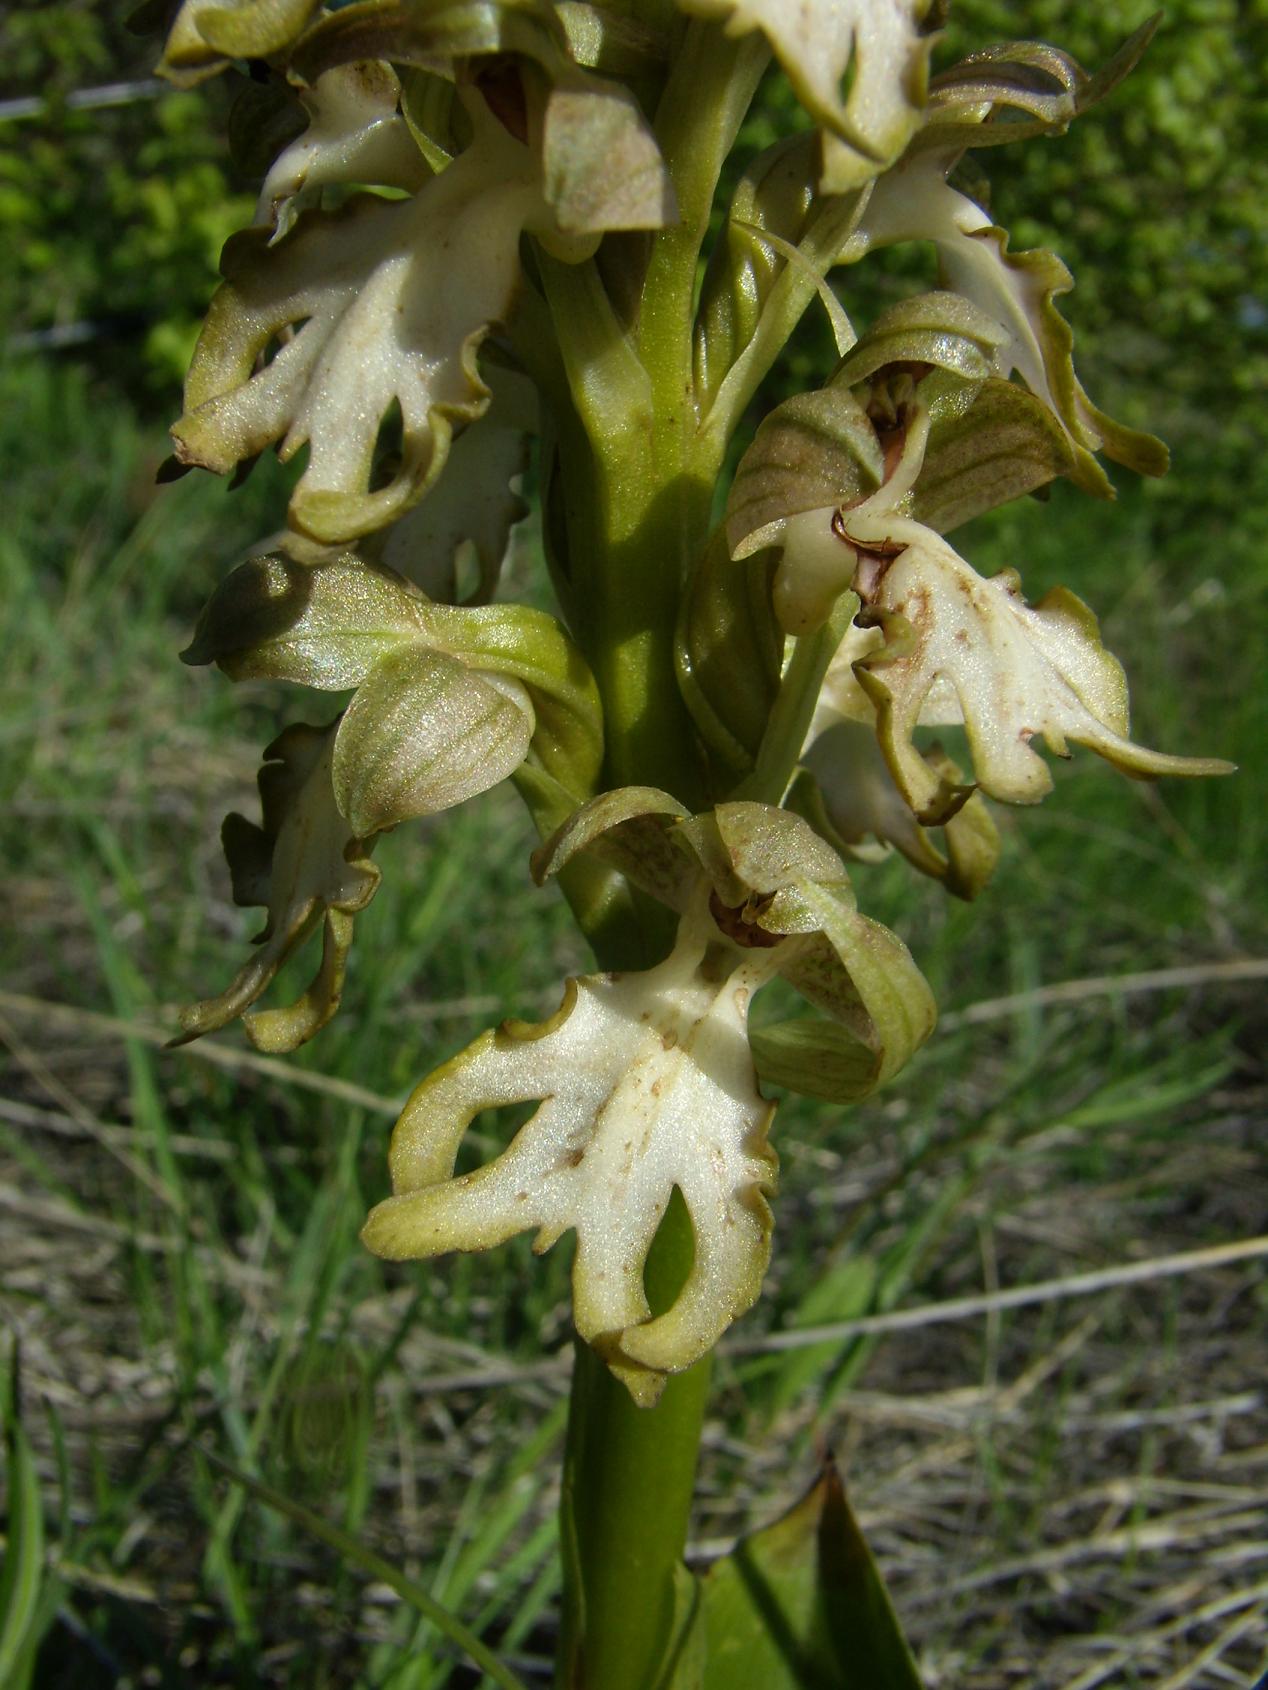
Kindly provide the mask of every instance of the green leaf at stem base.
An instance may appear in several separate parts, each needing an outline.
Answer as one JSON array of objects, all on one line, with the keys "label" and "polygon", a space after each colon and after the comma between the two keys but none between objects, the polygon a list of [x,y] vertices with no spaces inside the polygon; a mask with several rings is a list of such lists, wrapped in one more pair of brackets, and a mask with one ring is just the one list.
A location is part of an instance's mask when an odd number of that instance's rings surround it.
[{"label": "green leaf at stem base", "polygon": [[921,1680],[879,1573],[851,1511],[835,1464],[829,1459],[819,1480],[806,1496],[776,1523],[746,1538],[699,1576],[700,1598],[695,1615],[692,1646],[678,1645],[677,1668],[666,1690],[921,1690]]}]

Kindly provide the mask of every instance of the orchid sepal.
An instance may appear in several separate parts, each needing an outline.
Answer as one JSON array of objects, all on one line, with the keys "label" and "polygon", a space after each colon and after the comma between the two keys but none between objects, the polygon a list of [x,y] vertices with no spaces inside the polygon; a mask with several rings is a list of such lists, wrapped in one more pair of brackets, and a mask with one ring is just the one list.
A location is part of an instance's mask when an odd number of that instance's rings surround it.
[{"label": "orchid sepal", "polygon": [[[798,944],[780,953],[778,972],[839,1025],[825,1035],[825,1059],[837,1074],[835,1100],[855,1101],[886,1082],[906,1062],[932,1030],[936,1014],[932,996],[905,946],[889,931],[858,912],[845,867],[836,851],[800,816],[773,806],[746,801],[726,803],[705,814],[687,818],[668,795],[645,789],[628,789],[593,800],[537,854],[537,877],[556,871],[575,851],[590,850],[645,891],[682,910],[706,883],[711,914],[721,933],[740,946],[766,949],[796,938]],[[797,1079],[795,1068],[779,1064],[777,1083],[820,1096],[808,1066]],[[841,1057],[847,1037],[857,1049],[851,1057],[851,1088],[842,1090]],[[804,1049],[816,1023],[801,1022],[796,1036]],[[687,876],[673,866],[673,855],[691,867]]]},{"label": "orchid sepal", "polygon": [[279,52],[298,37],[319,5],[321,0],[184,0],[168,33],[164,52],[157,69],[179,88],[191,87],[224,69],[233,59],[266,58]]},{"label": "orchid sepal", "polygon": [[[919,125],[927,92],[929,58],[934,36],[926,26],[932,0],[895,0],[883,6],[855,0],[807,9],[788,0],[679,0],[685,11],[721,21],[728,35],[738,37],[759,29],[767,38],[807,112],[819,126],[821,150],[820,192],[838,196],[862,185],[900,154]],[[848,76],[849,93],[841,96]]]},{"label": "orchid sepal", "polygon": [[[191,664],[214,661],[233,678],[283,680],[330,690],[359,688],[340,731],[342,744],[336,760],[341,804],[352,805],[362,830],[376,831],[483,791],[518,768],[531,743],[540,760],[578,796],[592,789],[604,751],[598,689],[582,657],[554,619],[542,611],[516,605],[461,607],[434,604],[402,577],[348,553],[311,566],[279,554],[252,559],[230,574],[205,608],[184,659]],[[361,756],[379,764],[388,753],[399,777],[388,809],[368,802],[368,788],[353,767]],[[383,766],[367,780],[381,792],[389,782]]]}]

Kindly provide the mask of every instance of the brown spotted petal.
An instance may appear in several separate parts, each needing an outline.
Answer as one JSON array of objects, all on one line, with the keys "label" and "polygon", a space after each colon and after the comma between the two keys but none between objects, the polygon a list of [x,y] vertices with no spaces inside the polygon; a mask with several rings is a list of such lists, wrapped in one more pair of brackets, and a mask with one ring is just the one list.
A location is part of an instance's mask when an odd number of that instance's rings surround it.
[{"label": "brown spotted petal", "polygon": [[[750,997],[773,973],[778,950],[722,950],[704,904],[698,898],[682,922],[676,946],[667,961],[644,973],[591,975],[570,981],[559,1012],[542,1025],[509,1022],[487,1033],[418,1086],[394,1130],[390,1159],[394,1195],[373,1209],[362,1235],[374,1253],[393,1259],[429,1258],[451,1250],[483,1250],[530,1229],[541,1252],[570,1230],[576,1233],[572,1297],[576,1326],[641,1403],[655,1401],[666,1376],[696,1361],[757,1297],[769,1256],[775,1159],[766,1142],[773,1106],[760,1095],[745,1030]],[[647,1256],[675,1187],[684,1199],[694,1233],[694,1263],[677,1299],[666,1312],[653,1318],[643,1284]],[[533,1099],[544,1101],[500,1156],[469,1173],[454,1176],[455,1159],[467,1128],[481,1111]]]},{"label": "brown spotted petal", "polygon": [[[1023,600],[1015,571],[982,579],[941,537],[917,522],[868,507],[844,514],[843,533],[861,556],[859,576],[866,575],[863,618],[882,627],[884,645],[858,662],[854,671],[876,708],[880,744],[903,796],[923,821],[942,821],[952,800],[946,783],[916,750],[912,737],[926,699],[938,681],[953,686],[961,705],[976,780],[986,794],[1012,803],[1036,803],[1051,789],[1053,777],[1030,741],[1039,737],[1056,755],[1067,756],[1067,741],[1086,744],[1126,772],[1143,777],[1170,774],[1197,776],[1229,771],[1219,760],[1174,757],[1140,748],[1129,741],[1127,686],[1120,664],[1101,644],[1096,618],[1072,593],[1057,588],[1032,608]],[[874,548],[883,545],[893,555],[878,563]]]}]

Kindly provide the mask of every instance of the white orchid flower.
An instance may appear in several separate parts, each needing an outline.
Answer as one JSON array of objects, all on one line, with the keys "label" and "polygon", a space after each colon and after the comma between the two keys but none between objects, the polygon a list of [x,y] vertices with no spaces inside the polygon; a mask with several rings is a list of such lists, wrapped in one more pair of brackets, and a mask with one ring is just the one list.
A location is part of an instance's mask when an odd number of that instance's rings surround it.
[{"label": "white orchid flower", "polygon": [[[485,413],[491,392],[477,365],[479,349],[495,325],[506,321],[521,283],[519,240],[528,231],[568,257],[585,256],[604,230],[657,227],[673,215],[673,194],[651,134],[626,91],[591,78],[549,91],[536,144],[513,135],[473,83],[458,88],[474,131],[469,146],[434,176],[389,101],[388,68],[336,66],[324,72],[307,98],[312,122],[271,171],[261,202],[266,224],[233,237],[222,256],[223,285],[214,299],[187,378],[184,413],[172,430],[178,460],[223,474],[275,443],[283,461],[308,446],[308,460],[290,501],[289,525],[314,541],[338,545],[386,526],[418,502],[441,474],[455,432]],[[337,210],[303,211],[280,241],[269,223],[284,228],[303,185],[347,179],[370,167],[386,187],[418,186],[405,199],[358,193]],[[382,431],[399,413],[400,447],[385,467]]]},{"label": "white orchid flower", "polygon": [[857,620],[865,630],[880,630],[880,640],[850,661],[853,675],[875,708],[878,739],[894,779],[916,816],[926,824],[942,823],[962,804],[966,790],[919,753],[913,738],[919,724],[964,722],[977,784],[991,797],[1014,803],[1036,803],[1052,789],[1051,773],[1030,742],[1038,736],[1058,756],[1068,756],[1068,741],[1085,744],[1130,774],[1196,776],[1227,772],[1229,766],[1217,760],[1176,757],[1138,747],[1130,741],[1126,679],[1120,664],[1102,645],[1094,614],[1070,591],[1055,588],[1036,607],[1025,604],[1015,570],[984,580],[934,529],[901,513],[917,485],[930,427],[929,413],[918,410],[910,422],[901,461],[877,492],[845,509],[803,513],[787,522],[775,593],[787,622],[815,624],[839,594],[852,589],[861,601]]},{"label": "white orchid flower", "polygon": [[[774,1105],[761,1097],[746,1032],[748,1003],[778,967],[776,950],[724,951],[707,908],[707,890],[684,919],[671,957],[648,973],[586,976],[569,982],[560,1011],[539,1027],[511,1021],[482,1038],[422,1083],[409,1101],[393,1136],[390,1164],[394,1195],[373,1210],[362,1237],[374,1252],[392,1258],[488,1248],[533,1228],[541,1252],[575,1229],[574,1318],[578,1333],[606,1356],[640,1401],[656,1395],[665,1374],[695,1361],[757,1296],[769,1257],[772,1220],[766,1198],[774,1189],[776,1162],[766,1140]],[[690,1274],[671,1310],[653,1320],[642,1281],[646,1258],[675,1187],[681,1192],[692,1221],[696,1247]],[[452,1177],[462,1135],[480,1110],[536,1097],[545,1101],[502,1154],[473,1173]]]},{"label": "white orchid flower", "polygon": [[[573,1278],[575,1325],[641,1402],[655,1399],[667,1374],[691,1365],[757,1297],[769,1254],[776,1161],[766,1141],[773,1107],[759,1091],[758,1076],[841,1101],[865,1095],[895,1072],[933,1027],[933,1000],[903,945],[855,909],[840,859],[799,817],[758,804],[736,803],[692,820],[667,794],[620,788],[585,805],[537,855],[538,877],[555,872],[578,851],[593,850],[682,913],[669,958],[648,971],[584,976],[568,983],[560,1010],[540,1026],[511,1021],[487,1033],[417,1087],[394,1132],[390,1160],[394,1195],[373,1210],[363,1236],[373,1251],[396,1260],[487,1248],[530,1229],[541,1252],[571,1228],[578,1237]],[[642,1283],[646,1259],[675,1187],[684,1198],[695,1238],[692,1269],[672,1307],[653,1317]],[[537,1097],[542,1105],[495,1160],[461,1177],[453,1172],[462,1137],[480,1111]],[[798,1019],[750,1033],[747,1016],[753,995],[778,974],[834,1019]]]}]

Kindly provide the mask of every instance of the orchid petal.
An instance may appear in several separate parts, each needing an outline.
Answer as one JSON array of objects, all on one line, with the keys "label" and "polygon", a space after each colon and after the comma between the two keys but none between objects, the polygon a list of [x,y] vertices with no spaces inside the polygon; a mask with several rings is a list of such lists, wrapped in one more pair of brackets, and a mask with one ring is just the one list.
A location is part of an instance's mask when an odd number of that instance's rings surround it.
[{"label": "orchid petal", "polygon": [[915,153],[877,181],[855,240],[858,255],[872,247],[914,240],[930,240],[937,246],[944,284],[996,319],[1008,334],[995,356],[993,374],[1006,378],[1016,372],[1060,421],[1075,455],[1070,477],[1086,491],[1110,498],[1113,489],[1092,454],[1098,450],[1143,474],[1163,474],[1167,461],[1166,450],[1155,438],[1120,426],[1093,404],[1075,375],[1072,357],[1073,335],[1055,306],[1055,298],[1074,286],[1068,270],[1056,255],[1044,249],[1010,253],[1008,233],[992,224],[989,214],[943,179],[948,160],[938,153]]},{"label": "orchid petal", "polygon": [[[409,200],[391,202],[359,195],[338,213],[307,213],[284,242],[270,250],[264,231],[246,231],[228,244],[224,261],[226,281],[213,302],[188,378],[185,414],[173,429],[180,460],[223,472],[277,440],[286,459],[310,442],[310,459],[291,500],[290,522],[321,541],[342,541],[382,526],[419,499],[443,467],[454,423],[480,416],[490,395],[475,365],[477,348],[493,323],[506,315],[519,279],[518,243],[521,229],[541,202],[537,168],[530,153],[473,104],[479,126],[472,146]],[[385,487],[371,486],[380,425],[397,404],[404,432],[400,463]],[[258,361],[277,337],[283,341],[271,363]]]},{"label": "orchid petal", "polygon": [[493,398],[488,410],[453,437],[444,469],[425,498],[373,541],[375,559],[414,582],[433,600],[457,604],[460,590],[459,553],[468,545],[474,554],[475,582],[466,603],[483,603],[493,597],[508,549],[511,530],[529,511],[517,485],[528,464],[529,434],[536,429],[536,391],[526,377],[495,365],[482,373]]},{"label": "orchid petal", "polygon": [[300,194],[331,184],[375,185],[414,192],[432,175],[398,107],[401,90],[397,77],[388,64],[371,61],[332,68],[310,88],[301,89],[298,96],[309,118],[308,127],[275,159],[260,189],[255,222],[273,230],[272,245],[282,238],[296,220],[295,202]]},{"label": "orchid petal", "polygon": [[960,769],[936,744],[920,752],[945,790],[965,792],[967,800],[942,825],[944,849],[939,850],[935,830],[921,824],[902,794],[877,744],[874,710],[868,704],[868,723],[839,718],[816,735],[804,757],[829,835],[848,852],[864,853],[869,838],[899,851],[918,871],[942,882],[950,893],[971,901],[989,880],[999,856],[999,834],[980,794],[965,786]]},{"label": "orchid petal", "polygon": [[[1201,776],[1229,771],[1219,760],[1174,757],[1142,749],[1128,741],[1127,689],[1121,666],[1101,645],[1095,617],[1074,595],[1057,588],[1034,607],[1026,606],[1013,570],[983,580],[936,533],[909,519],[863,509],[845,514],[843,536],[868,562],[866,583],[854,578],[870,620],[881,625],[886,643],[856,666],[857,676],[877,708],[879,738],[895,779],[912,809],[925,821],[943,820],[951,800],[947,786],[916,751],[911,738],[927,694],[938,679],[949,681],[960,698],[977,782],[988,795],[1013,803],[1036,803],[1052,788],[1051,772],[1029,742],[1039,735],[1056,755],[1067,756],[1067,740],[1085,744],[1129,773],[1145,777],[1169,774]],[[883,545],[891,555],[878,563],[868,558],[867,548]]]},{"label": "orchid petal", "polygon": [[442,811],[489,789],[514,772],[526,757],[536,723],[531,702],[523,686],[500,675],[471,668],[454,656],[421,644],[406,645],[379,661],[368,673],[347,710],[336,741],[332,775],[337,801],[355,831],[368,835],[409,819]]},{"label": "orchid petal", "polygon": [[[536,1027],[512,1022],[484,1036],[422,1083],[410,1099],[393,1135],[390,1163],[395,1194],[372,1211],[362,1236],[375,1253],[397,1260],[487,1248],[531,1228],[542,1251],[572,1228],[578,1235],[573,1277],[575,1324],[642,1401],[654,1400],[665,1374],[687,1367],[756,1299],[769,1255],[775,1160],[765,1141],[773,1107],[758,1092],[746,1035],[747,1004],[775,968],[772,951],[733,954],[718,967],[709,917],[697,903],[668,959],[648,973],[588,976],[571,982],[557,1016]],[[642,1281],[647,1256],[675,1187],[685,1199],[696,1239],[692,1269],[674,1305],[653,1319]],[[471,1173],[452,1177],[462,1135],[480,1110],[533,1098],[545,1100],[499,1157]]]},{"label": "orchid petal", "polygon": [[[687,11],[724,21],[727,34],[738,37],[758,29],[766,36],[801,101],[821,128],[823,157],[820,187],[823,193],[840,194],[862,185],[901,153],[920,122],[926,93],[931,37],[927,27],[931,0],[809,0],[680,0]],[[849,93],[841,97],[848,79]]]}]

